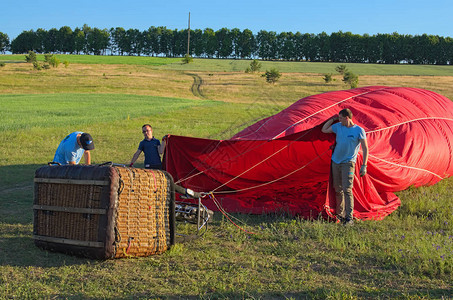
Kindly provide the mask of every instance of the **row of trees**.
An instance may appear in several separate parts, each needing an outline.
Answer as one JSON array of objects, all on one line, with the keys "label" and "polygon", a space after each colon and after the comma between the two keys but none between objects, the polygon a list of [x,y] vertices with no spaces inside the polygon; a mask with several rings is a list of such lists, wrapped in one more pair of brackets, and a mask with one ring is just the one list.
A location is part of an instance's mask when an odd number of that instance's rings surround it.
[{"label": "row of trees", "polygon": [[[333,62],[381,63],[394,64],[398,63],[429,64],[453,64],[453,38],[434,35],[401,35],[397,33],[390,34],[362,35],[339,31],[329,35],[324,32],[317,34],[267,31],[262,30],[255,34],[247,29],[243,30],[223,28],[217,31],[207,28],[203,30],[197,29],[190,31],[190,55],[195,57],[220,58],[257,58],[267,60],[283,60]],[[40,53],[66,53],[108,55],[137,55],[175,57],[183,57],[187,52],[187,30],[174,30],[163,27],[152,27],[144,31],[119,27],[108,30],[84,26],[73,30],[67,26],[56,29],[45,30],[43,29],[24,31],[10,43],[6,35],[6,42],[1,40],[5,35],[0,32],[0,51],[9,50],[13,53],[26,53],[31,50]]]}]

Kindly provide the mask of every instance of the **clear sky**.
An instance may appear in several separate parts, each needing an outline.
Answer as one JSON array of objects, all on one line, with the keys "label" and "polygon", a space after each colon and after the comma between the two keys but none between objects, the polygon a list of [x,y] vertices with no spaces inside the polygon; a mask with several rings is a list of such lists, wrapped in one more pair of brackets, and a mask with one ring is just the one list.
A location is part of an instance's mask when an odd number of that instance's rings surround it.
[{"label": "clear sky", "polygon": [[200,29],[211,28],[215,31],[224,27],[230,29],[237,28],[241,30],[249,29],[255,34],[261,30],[274,31],[278,33],[286,31],[317,34],[324,31],[328,34],[340,31],[361,34],[393,33],[419,35],[424,33],[453,38],[453,0],[304,0],[263,0],[251,1],[243,0],[211,1],[201,0],[193,1],[171,0],[135,0],[127,1],[112,0],[108,1],[86,0],[73,1],[61,0],[24,0],[12,1],[4,0],[1,6],[0,17],[0,32],[6,33],[11,40],[25,30],[42,28],[46,30],[68,26],[73,29],[86,25],[102,29],[117,27],[145,30],[152,26],[165,26],[170,29],[185,29],[188,25],[188,15],[191,14],[191,29]]}]

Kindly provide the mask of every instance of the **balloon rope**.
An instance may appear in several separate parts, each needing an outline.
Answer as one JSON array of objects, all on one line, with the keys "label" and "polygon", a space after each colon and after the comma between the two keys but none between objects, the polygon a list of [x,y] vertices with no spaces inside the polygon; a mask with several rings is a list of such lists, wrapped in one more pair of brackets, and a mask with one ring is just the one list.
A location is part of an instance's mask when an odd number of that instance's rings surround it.
[{"label": "balloon rope", "polygon": [[[277,137],[286,131],[290,128],[304,121],[309,118],[341,103],[356,97],[367,94],[373,92],[383,90],[387,88],[381,88],[381,89],[363,92],[363,93],[351,96],[347,98],[341,100],[331,105],[312,114],[293,124],[277,135],[270,139],[273,140],[277,138]],[[204,170],[192,175],[188,177],[182,178],[175,182],[177,184],[202,174],[211,169],[212,169],[217,166],[230,161],[239,157],[246,154],[247,153],[260,147],[265,144],[268,140],[264,140],[263,143],[236,156],[226,161],[219,162],[219,163]],[[254,133],[265,124],[268,120],[258,128]],[[189,174],[193,172],[196,168],[194,168]],[[217,148],[219,144],[215,147]],[[308,130],[307,133],[309,132]],[[238,137],[241,138],[243,137]]]},{"label": "balloon rope", "polygon": [[373,133],[389,129],[395,127],[399,126],[413,122],[424,120],[442,120],[453,121],[453,118],[437,117],[427,117],[423,118],[419,118],[407,121],[392,125],[387,127],[374,130],[367,131],[366,133]]},{"label": "balloon rope", "polygon": [[307,119],[312,117],[318,114],[335,106],[341,103],[356,97],[368,94],[369,93],[378,91],[386,89],[387,88],[382,88],[380,89],[367,91],[344,99],[337,102],[331,105],[312,114],[302,119],[288,127],[284,130],[272,138],[272,139],[276,139],[277,138],[282,134],[284,133],[289,129],[306,120]]},{"label": "balloon rope", "polygon": [[264,160],[252,167],[247,170],[234,178],[218,187],[212,191],[210,192],[213,193],[219,194],[234,193],[246,191],[253,189],[258,188],[274,183],[283,179],[305,168],[313,162],[320,158],[328,152],[331,150],[329,149],[328,149],[322,153],[306,164],[305,165],[278,178],[258,185],[237,190],[231,191],[223,191],[217,192],[215,191],[227,184],[236,179],[245,173],[257,166],[265,161],[266,160]]},{"label": "balloon rope", "polygon": [[429,173],[430,174],[439,178],[440,179],[444,179],[443,177],[437,174],[432,172],[425,169],[409,166],[391,162],[377,157],[373,155],[369,154],[370,157],[374,157],[373,158],[386,163],[404,168],[413,169],[411,170],[416,170]]},{"label": "balloon rope", "polygon": [[[212,193],[208,195],[212,198],[212,199],[214,203],[222,214],[234,225],[238,228],[246,233],[251,234],[256,234],[256,233],[248,231],[239,226],[234,222],[233,222],[229,216],[229,215],[221,206],[218,202],[217,200]],[[231,217],[233,217],[232,215]]]}]

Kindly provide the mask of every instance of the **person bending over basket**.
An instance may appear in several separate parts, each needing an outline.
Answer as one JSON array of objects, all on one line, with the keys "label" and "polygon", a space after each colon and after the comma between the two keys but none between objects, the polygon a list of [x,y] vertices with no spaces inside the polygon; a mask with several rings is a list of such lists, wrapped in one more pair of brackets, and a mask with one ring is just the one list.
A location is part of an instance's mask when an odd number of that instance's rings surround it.
[{"label": "person bending over basket", "polygon": [[58,147],[54,156],[53,161],[62,165],[74,165],[78,164],[83,156],[85,157],[85,163],[90,166],[91,162],[91,154],[90,150],[94,150],[94,145],[93,140],[90,134],[78,131],[77,131],[70,134],[63,139],[60,143]]},{"label": "person bending over basket", "polygon": [[139,143],[138,150],[134,154],[132,158],[129,166],[132,167],[135,162],[138,158],[143,151],[146,158],[144,162],[145,169],[162,169],[161,157],[160,156],[164,152],[166,141],[165,136],[162,140],[162,145],[158,139],[154,138],[152,128],[150,124],[146,124],[142,126],[142,132],[145,138]]}]

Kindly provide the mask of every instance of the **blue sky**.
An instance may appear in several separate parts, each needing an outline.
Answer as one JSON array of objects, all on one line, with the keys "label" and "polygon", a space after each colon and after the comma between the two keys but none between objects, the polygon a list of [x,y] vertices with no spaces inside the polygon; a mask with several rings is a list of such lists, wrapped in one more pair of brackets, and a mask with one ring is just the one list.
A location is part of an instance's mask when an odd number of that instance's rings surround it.
[{"label": "blue sky", "polygon": [[35,0],[23,0],[19,1],[5,1],[0,12],[0,32],[6,33],[11,40],[25,30],[42,28],[47,30],[69,25],[72,29],[86,25],[101,29],[115,27],[131,28],[144,30],[152,26],[165,26],[170,29],[187,29],[189,11],[191,15],[191,29],[211,28],[217,30],[223,27],[228,28],[250,29],[255,34],[262,30],[281,32],[286,31],[317,34],[324,31],[328,34],[340,31],[361,34],[394,33],[420,35],[424,33],[453,37],[453,0],[379,0],[310,0],[263,0],[253,1],[241,0],[218,1],[144,0],[126,1],[112,0],[108,1],[84,0],[75,1]]}]

